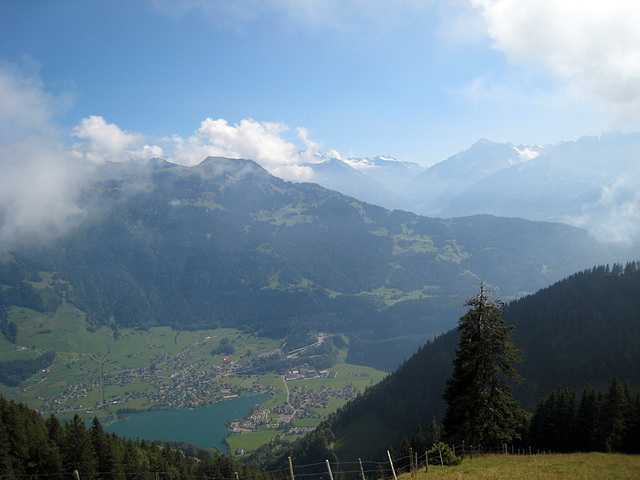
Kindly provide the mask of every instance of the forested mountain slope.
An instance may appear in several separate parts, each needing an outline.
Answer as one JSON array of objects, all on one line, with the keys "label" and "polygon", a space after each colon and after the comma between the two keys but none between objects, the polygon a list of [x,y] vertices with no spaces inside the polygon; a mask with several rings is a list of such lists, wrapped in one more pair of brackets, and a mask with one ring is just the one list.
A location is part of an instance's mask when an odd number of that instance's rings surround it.
[{"label": "forested mountain slope", "polygon": [[0,396],[0,475],[4,478],[38,477],[57,478],[72,478],[74,470],[83,478],[150,478],[155,471],[178,478],[198,477],[203,478],[231,478],[235,475],[267,480],[273,476],[258,471],[255,467],[242,464],[229,456],[202,450],[197,453],[199,457],[188,455],[168,445],[160,446],[155,443],[121,438],[105,432],[96,417],[89,428],[76,414],[72,421],[63,425],[55,416],[51,415],[45,420],[34,410],[21,403],[15,403]]},{"label": "forested mountain slope", "polygon": [[[515,325],[513,340],[523,351],[523,360],[517,369],[525,379],[514,391],[514,395],[528,411],[533,412],[537,401],[559,386],[565,386],[580,392],[587,383],[601,391],[606,390],[613,377],[629,381],[632,388],[640,387],[640,275],[639,264],[632,262],[626,265],[600,266],[577,273],[537,293],[510,303],[503,317],[507,324]],[[350,402],[306,438],[282,450],[279,457],[271,458],[271,466],[277,465],[288,455],[312,463],[331,453],[329,447],[333,444],[333,451],[342,461],[383,456],[388,447],[398,445],[404,433],[411,438],[419,423],[425,429],[434,418],[440,419],[446,407],[441,397],[446,379],[450,377],[458,341],[457,331],[451,330],[423,347],[383,381],[367,390],[363,395]]]},{"label": "forested mountain slope", "polygon": [[[0,264],[0,306],[24,306],[40,311],[53,311],[64,301],[71,302],[86,313],[90,325],[114,324],[131,327],[166,325],[184,329],[235,326],[278,337],[299,329],[347,333],[353,341],[349,360],[390,370],[428,338],[453,326],[460,313],[460,306],[480,280],[499,288],[505,300],[532,292],[586,266],[628,257],[631,253],[595,241],[585,231],[564,225],[488,216],[443,220],[370,205],[313,184],[294,184],[274,177],[250,160],[208,158],[196,167],[183,167],[158,159],[145,163],[106,163],[96,173],[94,182],[84,191],[85,203],[94,215],[57,241],[40,247],[23,248],[4,255]],[[379,354],[379,341],[391,347]]]}]

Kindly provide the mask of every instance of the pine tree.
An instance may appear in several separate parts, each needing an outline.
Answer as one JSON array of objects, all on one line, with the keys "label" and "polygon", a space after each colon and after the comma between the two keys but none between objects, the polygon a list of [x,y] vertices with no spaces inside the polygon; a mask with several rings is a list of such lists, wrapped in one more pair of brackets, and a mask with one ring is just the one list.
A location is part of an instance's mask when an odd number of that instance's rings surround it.
[{"label": "pine tree", "polygon": [[574,451],[576,447],[574,431],[576,423],[576,412],[578,408],[574,391],[564,386],[552,391],[545,399],[540,400],[532,417],[528,435],[531,445],[539,449],[566,452]]},{"label": "pine tree", "polygon": [[577,450],[585,452],[596,451],[602,448],[598,442],[598,434],[597,427],[599,422],[598,417],[598,412],[599,408],[598,401],[598,397],[593,387],[587,385],[583,391],[577,411],[574,432]]},{"label": "pine tree", "polygon": [[65,424],[63,428],[64,436],[64,442],[60,449],[63,456],[63,465],[66,471],[70,472],[77,470],[85,475],[81,478],[93,478],[93,474],[96,470],[96,464],[95,455],[88,431],[85,426],[84,422],[76,413],[70,423]]},{"label": "pine tree", "polygon": [[435,444],[439,443],[441,440],[441,428],[437,423],[434,416],[431,421],[427,431],[426,440],[427,448],[431,448]]},{"label": "pine tree", "polygon": [[399,471],[408,471],[410,463],[411,445],[406,434],[405,434],[402,439],[400,446],[394,461],[396,469]]},{"label": "pine tree", "polygon": [[459,345],[454,362],[454,373],[448,381],[443,398],[448,404],[442,423],[447,437],[458,442],[463,440],[472,445],[506,442],[518,437],[517,429],[522,417],[522,411],[518,403],[512,398],[512,387],[508,381],[519,381],[520,377],[516,372],[513,364],[520,360],[519,352],[510,340],[513,326],[507,326],[500,316],[503,310],[504,303],[498,300],[491,300],[483,282],[480,288],[480,293],[465,302],[465,306],[473,307],[459,321],[457,329],[460,334]]},{"label": "pine tree", "polygon": [[612,381],[601,405],[600,420],[600,430],[606,441],[606,450],[612,452],[621,451],[622,446],[622,439],[624,438],[626,429],[626,414],[627,404],[629,400],[629,389],[619,383],[618,379],[615,376]]},{"label": "pine tree", "polygon": [[413,452],[418,454],[419,456],[424,454],[431,445],[427,445],[427,441],[420,424],[418,424],[416,431],[413,436],[411,440],[411,445]]}]

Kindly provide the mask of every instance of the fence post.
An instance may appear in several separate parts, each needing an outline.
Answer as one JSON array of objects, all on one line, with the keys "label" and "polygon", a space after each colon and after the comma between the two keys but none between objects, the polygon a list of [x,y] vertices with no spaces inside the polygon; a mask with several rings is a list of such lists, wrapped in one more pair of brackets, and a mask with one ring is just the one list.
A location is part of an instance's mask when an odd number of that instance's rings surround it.
[{"label": "fence post", "polygon": [[397,480],[397,476],[395,470],[391,456],[389,451],[387,449],[387,452],[389,460],[393,475],[394,479],[395,480]]},{"label": "fence post", "polygon": [[334,480],[332,473],[329,460],[327,458],[326,463],[326,464],[330,478],[330,480]]},{"label": "fence post", "polygon": [[442,454],[440,443],[438,446],[439,454],[441,465],[442,466],[444,466]]},{"label": "fence post", "polygon": [[74,479],[76,480],[80,480],[79,474],[78,470],[74,470],[73,473]]},{"label": "fence post", "polygon": [[289,455],[288,460],[290,472],[291,480],[295,480],[294,472],[293,469],[292,460],[290,456]]},{"label": "fence post", "polygon": [[413,452],[412,447],[409,448],[409,452],[410,470],[411,478],[415,478],[414,466],[413,459]]},{"label": "fence post", "polygon": [[360,471],[361,475],[361,480],[366,480],[361,459],[359,458]]},{"label": "fence post", "polygon": [[428,473],[429,467],[429,462],[428,451],[425,451],[426,464],[426,468],[425,472]]},{"label": "fence post", "polygon": [[239,476],[238,472],[234,472],[235,474],[235,479],[238,480],[239,480]]}]

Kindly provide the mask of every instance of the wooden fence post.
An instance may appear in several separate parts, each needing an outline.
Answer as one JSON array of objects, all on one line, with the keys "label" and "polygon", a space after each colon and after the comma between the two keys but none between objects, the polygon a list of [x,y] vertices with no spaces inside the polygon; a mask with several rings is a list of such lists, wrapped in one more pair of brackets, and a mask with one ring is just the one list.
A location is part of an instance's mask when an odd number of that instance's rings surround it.
[{"label": "wooden fence post", "polygon": [[361,475],[361,480],[366,480],[361,459],[359,458],[360,471]]},{"label": "wooden fence post", "polygon": [[387,452],[389,460],[393,475],[394,479],[395,480],[397,480],[397,476],[395,470],[391,456],[389,451],[387,449]]},{"label": "wooden fence post", "polygon": [[415,476],[414,472],[413,457],[413,451],[411,447],[409,449],[409,454],[410,470],[411,478],[414,478]]},{"label": "wooden fence post", "polygon": [[326,463],[326,464],[330,478],[330,480],[334,480],[331,469],[329,460],[327,458]]},{"label": "wooden fence post", "polygon": [[74,470],[73,473],[74,479],[76,480],[80,480],[79,474],[78,470]]},{"label": "wooden fence post", "polygon": [[439,454],[441,465],[442,466],[444,466],[442,454],[441,447],[442,446],[438,445]]},{"label": "wooden fence post", "polygon": [[427,472],[428,474],[429,466],[429,462],[428,451],[425,451],[426,464],[426,468],[425,472]]},{"label": "wooden fence post", "polygon": [[288,460],[290,472],[291,480],[295,480],[294,472],[293,469],[292,460],[290,456],[289,455]]}]

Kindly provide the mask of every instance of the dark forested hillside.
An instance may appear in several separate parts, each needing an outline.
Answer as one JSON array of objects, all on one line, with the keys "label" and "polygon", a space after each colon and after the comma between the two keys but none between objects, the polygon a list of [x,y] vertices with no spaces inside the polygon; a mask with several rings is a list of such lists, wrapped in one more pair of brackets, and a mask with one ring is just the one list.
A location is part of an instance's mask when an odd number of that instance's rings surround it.
[{"label": "dark forested hillside", "polygon": [[[94,217],[51,245],[12,252],[0,262],[0,282],[6,306],[21,306],[52,313],[63,301],[71,302],[86,313],[91,327],[112,323],[136,328],[163,325],[186,329],[234,326],[277,337],[293,331],[311,329],[349,334],[353,343],[349,360],[390,370],[430,337],[453,326],[460,313],[460,305],[482,279],[508,299],[532,292],[586,266],[608,261],[615,251],[589,237],[584,231],[564,225],[485,216],[446,220],[422,217],[406,212],[385,210],[312,184],[293,184],[273,177],[252,161],[210,157],[195,167],[182,167],[157,159],[144,165],[107,163],[97,172],[95,184],[84,193]],[[10,338],[20,326],[3,321],[2,332]],[[383,341],[390,346],[383,355],[372,355]]]},{"label": "dark forested hillside", "polygon": [[159,475],[180,478],[190,477],[213,478],[232,478],[236,475],[242,478],[247,477],[269,480],[270,475],[261,473],[257,468],[241,464],[229,456],[216,453],[205,452],[198,458],[188,456],[168,445],[161,447],[153,443],[123,439],[105,432],[96,417],[88,429],[77,414],[70,423],[61,424],[53,414],[45,420],[35,411],[23,404],[15,403],[0,396],[0,478],[40,477],[71,478],[77,469],[81,478],[100,479],[125,478],[155,478]]},{"label": "dark forested hillside", "polygon": [[[510,303],[502,316],[507,324],[514,325],[513,340],[523,352],[523,362],[516,367],[525,380],[514,389],[514,395],[528,411],[533,412],[538,401],[560,386],[580,391],[588,384],[600,391],[606,391],[613,377],[629,382],[630,388],[640,387],[640,271],[638,262],[631,262],[626,265],[600,266],[577,273],[537,293]],[[383,455],[386,448],[399,445],[402,435],[413,436],[417,425],[428,426],[433,419],[440,419],[446,407],[441,396],[453,369],[452,364],[458,343],[458,332],[452,330],[422,347],[392,374],[338,411],[306,439],[283,449],[281,455],[297,457],[301,448],[308,450],[308,445],[315,445],[315,456],[305,453],[309,460],[317,461],[332,450],[340,459],[368,458]],[[272,466],[277,466],[283,457],[271,457]]]},{"label": "dark forested hillside", "polygon": [[623,380],[629,379],[634,387],[640,386],[640,274],[638,262],[631,262],[626,265],[601,266],[574,274],[565,280],[525,298],[511,302],[504,317],[508,323],[516,325],[514,339],[523,352],[523,362],[518,371],[528,380],[516,388],[515,393],[526,408],[532,410],[538,400],[560,385],[580,391],[587,382],[598,390],[606,389],[614,375]]}]

